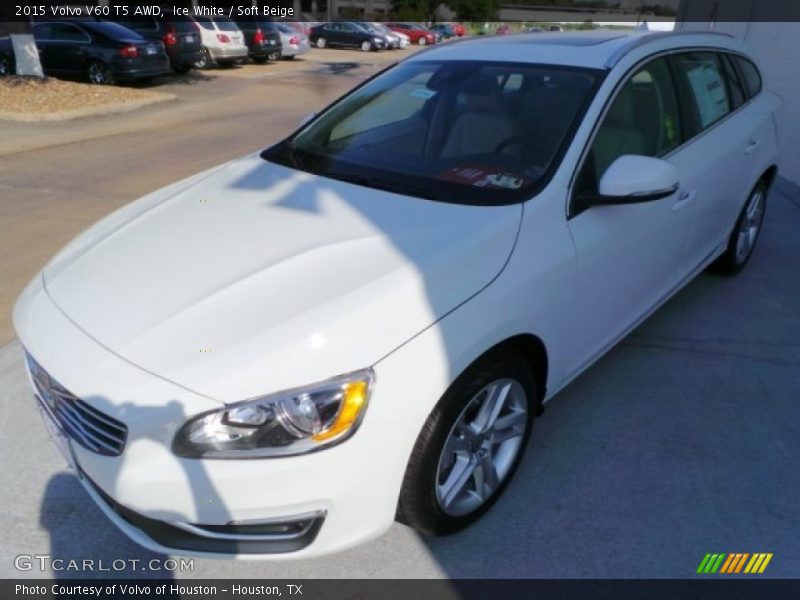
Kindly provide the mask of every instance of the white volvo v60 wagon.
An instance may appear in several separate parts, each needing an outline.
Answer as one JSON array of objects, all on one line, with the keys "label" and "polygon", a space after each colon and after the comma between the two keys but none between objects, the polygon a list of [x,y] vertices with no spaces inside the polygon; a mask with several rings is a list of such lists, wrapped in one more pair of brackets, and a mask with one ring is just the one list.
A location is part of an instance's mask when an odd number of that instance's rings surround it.
[{"label": "white volvo v60 wagon", "polygon": [[379,536],[398,518],[424,532],[443,534],[462,529],[490,509],[515,471],[541,406],[705,267],[733,274],[745,266],[757,241],[778,158],[775,116],[781,99],[763,88],[757,65],[735,38],[709,33],[633,34],[595,32],[548,37],[520,35],[452,43],[417,54],[360,85],[273,147],[172,184],[110,215],[71,242],[27,287],[15,308],[14,319],[42,417],[88,493],[116,525],[144,547],[168,553],[260,557],[321,555]]}]

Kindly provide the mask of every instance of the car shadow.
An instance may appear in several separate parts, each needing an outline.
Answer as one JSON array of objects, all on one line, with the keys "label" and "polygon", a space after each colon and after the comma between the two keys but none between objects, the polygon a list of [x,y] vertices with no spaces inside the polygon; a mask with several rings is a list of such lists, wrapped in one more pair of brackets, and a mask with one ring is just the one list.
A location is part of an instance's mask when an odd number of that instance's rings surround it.
[{"label": "car shadow", "polygon": [[[52,560],[60,560],[61,569],[53,569],[53,576],[58,579],[88,577],[111,578],[147,578],[172,579],[173,575],[164,562],[169,556],[142,548],[109,522],[103,511],[90,500],[75,471],[54,475],[47,484],[40,510],[40,525],[47,530],[50,540],[50,552]],[[204,467],[202,461],[176,458],[172,465],[159,464],[159,468],[177,468],[182,471],[185,484],[194,505],[187,513],[196,515],[194,519],[176,514],[169,509],[169,501],[160,502],[160,497],[148,498],[152,518],[168,522],[228,523],[231,517]],[[163,446],[170,447],[173,431],[188,419],[177,399],[158,406],[142,406],[128,401],[110,411],[111,404],[105,397],[88,395],[83,400],[107,414],[117,414],[128,426],[129,432],[125,447],[144,441],[154,441]],[[118,458],[105,458],[101,460],[119,460],[113,471],[113,477],[88,483],[100,488],[112,497],[119,496],[119,482],[116,478],[123,471],[129,455],[124,453]],[[88,569],[85,561],[93,561]],[[67,568],[74,563],[75,569]],[[159,509],[161,503],[165,508]]]}]

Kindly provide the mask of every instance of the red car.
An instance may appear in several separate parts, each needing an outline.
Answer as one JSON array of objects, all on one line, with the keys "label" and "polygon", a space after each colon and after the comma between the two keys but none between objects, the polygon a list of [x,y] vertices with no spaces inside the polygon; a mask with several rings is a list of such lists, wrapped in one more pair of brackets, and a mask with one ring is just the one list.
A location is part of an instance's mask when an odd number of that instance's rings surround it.
[{"label": "red car", "polygon": [[436,37],[434,33],[420,25],[411,23],[384,23],[389,29],[406,34],[409,38],[411,43],[421,45],[432,44],[436,44]]},{"label": "red car", "polygon": [[467,34],[466,33],[466,29],[463,24],[457,23],[452,23],[451,26],[455,35],[458,37],[462,37]]},{"label": "red car", "polygon": [[507,35],[511,34],[511,29],[509,25],[504,24],[499,26],[498,26],[496,31],[496,35]]}]

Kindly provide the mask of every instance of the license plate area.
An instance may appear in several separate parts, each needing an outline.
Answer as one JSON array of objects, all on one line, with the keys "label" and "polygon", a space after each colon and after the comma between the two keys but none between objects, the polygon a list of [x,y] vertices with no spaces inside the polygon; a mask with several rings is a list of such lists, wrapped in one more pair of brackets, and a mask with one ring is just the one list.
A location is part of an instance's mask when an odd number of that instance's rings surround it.
[{"label": "license plate area", "polygon": [[153,56],[158,54],[158,48],[154,46],[148,46],[146,49],[146,54],[150,56]]}]

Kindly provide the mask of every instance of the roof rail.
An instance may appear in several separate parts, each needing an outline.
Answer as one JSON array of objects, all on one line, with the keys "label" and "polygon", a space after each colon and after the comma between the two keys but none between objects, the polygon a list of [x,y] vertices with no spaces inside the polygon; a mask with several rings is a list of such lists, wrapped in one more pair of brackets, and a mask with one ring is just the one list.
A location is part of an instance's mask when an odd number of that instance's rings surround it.
[{"label": "roof rail", "polygon": [[669,37],[693,35],[711,35],[729,38],[736,38],[731,34],[726,32],[698,30],[685,30],[681,31],[659,32],[644,34],[640,36],[632,36],[630,42],[622,46],[613,52],[607,59],[604,66],[609,69],[616,65],[622,58],[635,49],[653,41]]}]

